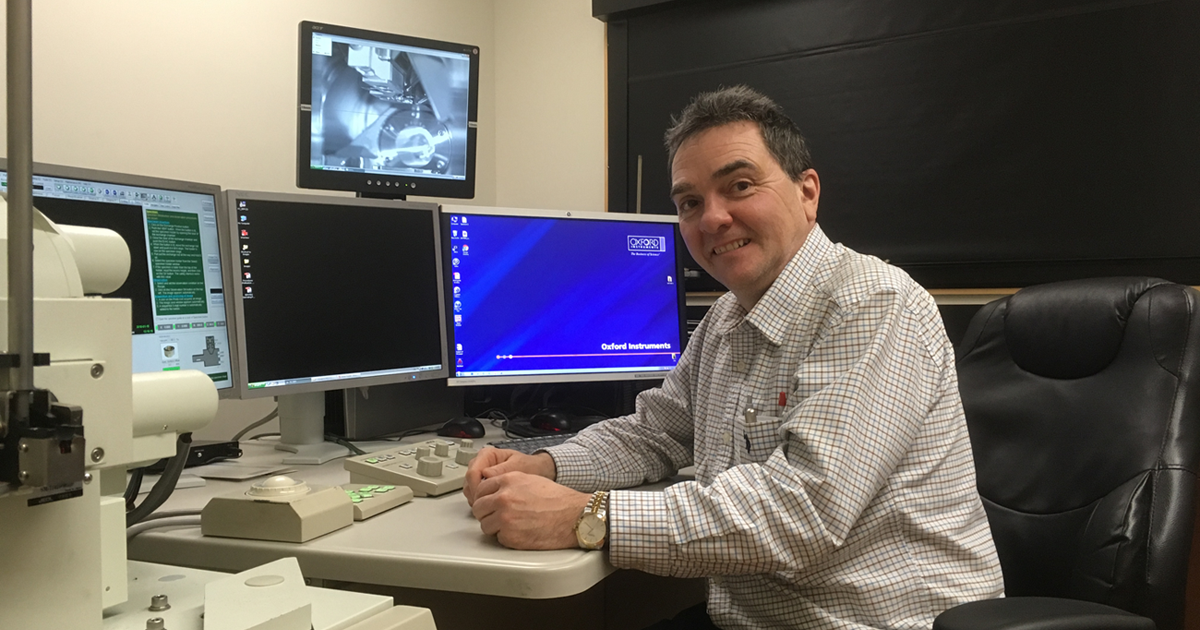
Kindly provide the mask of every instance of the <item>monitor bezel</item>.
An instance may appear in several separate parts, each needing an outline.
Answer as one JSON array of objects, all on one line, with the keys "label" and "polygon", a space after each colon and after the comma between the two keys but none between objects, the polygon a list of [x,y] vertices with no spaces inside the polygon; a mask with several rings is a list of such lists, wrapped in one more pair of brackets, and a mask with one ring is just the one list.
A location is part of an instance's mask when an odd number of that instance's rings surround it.
[{"label": "monitor bezel", "polygon": [[[233,388],[235,398],[250,399],[313,392],[317,392],[410,382],[444,379],[449,375],[446,323],[443,300],[437,300],[441,339],[441,369],[429,371],[284,385],[275,387],[249,388],[243,298],[240,289],[232,301],[236,333],[230,345],[237,348],[238,376]],[[238,223],[235,217],[238,200],[277,202],[413,210],[427,212],[433,225],[436,282],[438,296],[443,295],[443,282],[440,229],[440,221],[436,204],[431,203],[306,194],[277,193],[234,189],[225,191],[226,220],[228,245],[222,248],[222,255],[228,274],[227,282],[229,287],[241,287],[234,256],[238,239]]]},{"label": "monitor bezel", "polygon": [[[678,253],[685,247],[678,225],[678,217],[671,215],[619,213],[567,210],[533,209],[442,204],[440,212],[442,225],[453,214],[548,218],[576,220],[593,220],[673,224],[676,250],[675,262],[678,312],[679,317],[680,353],[687,347],[686,294],[683,280],[683,259]],[[643,381],[664,379],[671,370],[635,371],[621,372],[584,372],[538,375],[517,375],[456,377],[456,367],[451,363],[447,384],[451,386],[463,386],[560,383],[614,381]],[[446,314],[447,341],[446,348],[448,355],[454,343],[453,325],[450,319],[452,296],[445,291],[443,309]],[[448,233],[444,228],[441,232],[442,252],[448,251]],[[442,254],[443,286],[447,286],[445,275],[451,270]]]},{"label": "monitor bezel", "polygon": [[[238,362],[235,350],[232,311],[228,296],[228,276],[223,254],[228,231],[223,223],[228,218],[224,208],[225,197],[219,185],[94,169],[38,162],[33,162],[33,175],[113,183],[117,185],[164,189],[190,193],[211,195],[214,200],[214,207],[217,219],[218,249],[222,256],[222,286],[228,344],[231,385],[217,390],[219,399],[234,399],[238,375]],[[7,158],[0,158],[0,171],[7,173]],[[129,351],[132,357],[132,344]]]},{"label": "monitor bezel", "polygon": [[[303,20],[299,25],[299,62],[296,166],[298,187],[303,189],[351,191],[368,195],[383,195],[393,197],[412,195],[443,198],[470,199],[475,195],[480,62],[478,46],[368,30]],[[393,175],[376,173],[369,176],[363,173],[311,169],[312,89],[312,37],[315,32],[412,47],[467,54],[471,60],[469,72],[466,165],[466,178],[462,180]]]}]

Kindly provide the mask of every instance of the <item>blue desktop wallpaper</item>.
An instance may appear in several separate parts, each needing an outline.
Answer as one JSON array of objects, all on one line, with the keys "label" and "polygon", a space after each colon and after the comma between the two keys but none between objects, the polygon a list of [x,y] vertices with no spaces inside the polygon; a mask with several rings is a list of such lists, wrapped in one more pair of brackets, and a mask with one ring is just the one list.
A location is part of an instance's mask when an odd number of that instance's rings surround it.
[{"label": "blue desktop wallpaper", "polygon": [[451,215],[446,224],[450,244],[447,269],[454,360],[457,376],[483,376],[487,373],[601,371],[623,368],[673,368],[681,351],[680,294],[676,272],[674,224],[602,220],[476,215]]}]

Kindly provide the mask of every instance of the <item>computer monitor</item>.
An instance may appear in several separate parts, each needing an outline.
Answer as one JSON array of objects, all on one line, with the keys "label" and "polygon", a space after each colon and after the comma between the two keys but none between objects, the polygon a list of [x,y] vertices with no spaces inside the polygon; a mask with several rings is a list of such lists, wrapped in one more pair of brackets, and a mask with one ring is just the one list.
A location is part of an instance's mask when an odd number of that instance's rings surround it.
[{"label": "computer monitor", "polygon": [[[130,250],[130,271],[124,284],[106,296],[131,300],[132,368],[135,373],[196,369],[210,376],[222,397],[231,397],[235,374],[229,346],[227,304],[223,287],[223,271],[219,248],[222,199],[219,186],[78,168],[34,163],[33,205],[54,223],[111,229],[123,237]],[[0,160],[0,183],[7,191],[7,161]]]},{"label": "computer monitor", "polygon": [[355,191],[364,195],[397,198],[412,194],[430,197],[467,198],[474,197],[479,73],[479,48],[474,46],[305,21],[300,24],[297,185],[302,188]]},{"label": "computer monitor", "polygon": [[685,297],[680,279],[680,238],[675,216],[442,206],[443,261],[453,362],[450,385],[661,379],[676,365],[685,341]]},{"label": "computer monitor", "polygon": [[239,367],[236,388],[239,398],[278,396],[282,449],[298,453],[284,463],[320,463],[347,454],[344,448],[323,442],[324,391],[443,378],[448,375],[445,323],[442,307],[437,211],[435,204],[323,196],[234,191],[225,191],[231,233],[226,252],[234,278],[230,280]]}]

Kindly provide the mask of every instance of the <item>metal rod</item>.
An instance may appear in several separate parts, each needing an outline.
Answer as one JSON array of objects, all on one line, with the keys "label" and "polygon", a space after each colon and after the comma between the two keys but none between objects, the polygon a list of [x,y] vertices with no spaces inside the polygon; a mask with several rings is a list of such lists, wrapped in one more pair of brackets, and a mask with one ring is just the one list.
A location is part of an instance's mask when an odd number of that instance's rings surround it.
[{"label": "metal rod", "polygon": [[8,210],[7,214],[8,244],[8,350],[19,357],[19,364],[9,376],[8,386],[17,393],[16,416],[13,420],[24,421],[28,419],[29,393],[33,388],[33,312],[32,99],[32,0],[7,0],[7,92]]}]

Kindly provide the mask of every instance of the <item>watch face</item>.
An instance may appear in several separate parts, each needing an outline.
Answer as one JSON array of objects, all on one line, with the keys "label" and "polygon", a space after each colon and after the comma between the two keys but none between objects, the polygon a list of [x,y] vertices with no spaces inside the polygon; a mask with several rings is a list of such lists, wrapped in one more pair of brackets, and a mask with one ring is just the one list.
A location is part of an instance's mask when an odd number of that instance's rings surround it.
[{"label": "watch face", "polygon": [[578,536],[581,542],[587,545],[598,545],[604,540],[606,533],[606,523],[595,514],[591,513],[585,513],[580,520],[577,529]]}]

